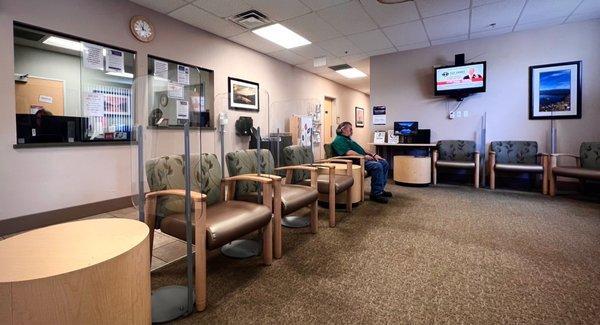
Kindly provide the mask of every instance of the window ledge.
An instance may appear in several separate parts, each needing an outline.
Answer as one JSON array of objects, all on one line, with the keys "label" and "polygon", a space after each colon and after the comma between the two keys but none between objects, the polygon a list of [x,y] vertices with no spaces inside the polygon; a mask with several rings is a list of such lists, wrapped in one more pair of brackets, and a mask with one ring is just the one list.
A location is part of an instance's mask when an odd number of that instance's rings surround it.
[{"label": "window ledge", "polygon": [[56,147],[76,147],[99,146],[116,146],[137,145],[137,141],[129,141],[112,141],[82,142],[60,143],[36,143],[14,144],[13,147],[15,149],[43,148]]}]

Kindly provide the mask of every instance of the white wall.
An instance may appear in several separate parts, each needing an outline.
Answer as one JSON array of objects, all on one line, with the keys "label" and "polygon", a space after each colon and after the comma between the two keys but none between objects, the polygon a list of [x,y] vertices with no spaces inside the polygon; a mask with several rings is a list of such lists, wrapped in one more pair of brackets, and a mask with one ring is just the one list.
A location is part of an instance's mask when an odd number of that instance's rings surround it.
[{"label": "white wall", "polygon": [[[549,151],[550,120],[529,120],[528,71],[529,66],[581,60],[583,73],[582,90],[582,120],[557,120],[559,152],[578,152],[581,141],[600,141],[600,63],[600,20],[565,25],[539,30],[524,31],[485,39],[479,39],[386,55],[371,58],[371,105],[386,105],[388,109],[388,126],[375,129],[393,128],[393,121],[412,120],[419,121],[419,127],[432,129],[432,141],[443,139],[476,139],[476,133],[480,126],[481,116],[487,112],[487,143],[496,140],[537,140],[541,151]],[[467,61],[487,61],[487,91],[466,98],[460,109],[469,111],[470,117],[451,120],[447,118],[446,105],[454,108],[457,102],[433,95],[433,66],[453,64],[455,54],[464,53]]]},{"label": "white wall", "polygon": [[[369,99],[367,95],[309,73],[244,47],[127,1],[113,0],[55,0],[51,1],[37,0],[20,1],[0,0],[0,38],[5,46],[0,47],[0,96],[3,108],[0,112],[0,219],[4,219],[125,196],[131,194],[131,158],[135,148],[113,146],[64,148],[13,149],[16,139],[14,115],[15,100],[14,96],[12,28],[13,20],[137,51],[136,69],[139,73],[147,71],[146,55],[150,54],[215,70],[215,94],[227,92],[227,76],[258,82],[262,89],[268,90],[272,102],[308,98],[322,99],[326,96],[336,98],[339,119],[354,121],[354,106],[369,108]],[[129,19],[134,15],[145,15],[155,24],[156,38],[146,45],[137,41],[129,33]],[[218,153],[221,147],[215,131],[202,131],[203,151]],[[178,146],[181,132],[175,131],[161,131],[161,151]],[[294,113],[295,105],[271,115],[272,120],[280,123]],[[138,91],[138,121],[143,123],[146,97],[143,91]],[[357,132],[357,140],[367,142],[370,137],[370,117],[366,116],[366,127]],[[237,137],[226,140],[226,152],[248,145]],[[263,109],[260,113],[252,115],[258,125],[266,125],[269,112]],[[241,115],[249,114],[229,110],[231,124]],[[224,105],[215,104],[217,112],[226,109]]]}]

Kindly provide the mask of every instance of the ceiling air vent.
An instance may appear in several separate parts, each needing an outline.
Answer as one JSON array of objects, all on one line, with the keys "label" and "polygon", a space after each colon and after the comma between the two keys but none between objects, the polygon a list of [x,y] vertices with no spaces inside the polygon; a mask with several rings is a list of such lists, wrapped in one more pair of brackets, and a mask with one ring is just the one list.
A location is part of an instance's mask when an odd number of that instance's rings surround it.
[{"label": "ceiling air vent", "polygon": [[241,26],[247,29],[254,29],[270,23],[272,22],[267,16],[260,12],[256,10],[250,10],[239,14],[228,18],[228,19]]}]

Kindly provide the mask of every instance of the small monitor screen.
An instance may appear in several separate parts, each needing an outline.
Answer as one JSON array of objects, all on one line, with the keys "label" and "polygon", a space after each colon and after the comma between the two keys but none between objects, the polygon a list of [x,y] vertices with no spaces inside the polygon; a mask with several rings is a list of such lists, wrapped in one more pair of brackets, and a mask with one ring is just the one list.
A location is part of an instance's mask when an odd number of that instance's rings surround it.
[{"label": "small monitor screen", "polygon": [[435,91],[436,95],[441,95],[456,92],[462,92],[466,93],[473,92],[480,92],[485,91],[485,62],[479,62],[481,63],[476,63],[457,66],[444,67],[435,69]]},{"label": "small monitor screen", "polygon": [[394,122],[394,134],[396,135],[409,136],[416,135],[418,132],[418,122],[414,121],[403,121],[401,122]]}]

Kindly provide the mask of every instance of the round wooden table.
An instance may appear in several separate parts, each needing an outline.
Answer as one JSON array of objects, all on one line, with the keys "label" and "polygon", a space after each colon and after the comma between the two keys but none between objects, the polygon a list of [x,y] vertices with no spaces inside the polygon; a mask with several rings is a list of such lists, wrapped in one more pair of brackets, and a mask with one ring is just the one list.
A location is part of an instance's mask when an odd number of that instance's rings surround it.
[{"label": "round wooden table", "polygon": [[[350,188],[351,194],[351,200],[353,204],[361,201],[362,197],[361,189],[361,185],[364,180],[364,175],[361,175],[361,170],[359,165],[352,165],[352,175],[354,179],[354,185]],[[335,173],[339,175],[346,175],[347,165],[339,163],[319,163],[319,165],[335,166]],[[336,204],[346,204],[346,195],[336,195]],[[319,194],[319,201],[325,202],[329,202],[328,195],[326,194]],[[319,173],[324,174],[328,173],[320,168]]]},{"label": "round wooden table", "polygon": [[431,183],[431,157],[427,156],[421,157],[402,155],[393,156],[393,178],[396,183],[402,185],[402,184],[409,185],[416,185],[425,186]]},{"label": "round wooden table", "polygon": [[150,254],[148,237],[149,229],[144,223],[135,220],[111,218],[70,222],[37,229],[0,241],[0,324],[147,324],[151,322]]}]

